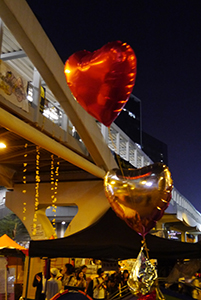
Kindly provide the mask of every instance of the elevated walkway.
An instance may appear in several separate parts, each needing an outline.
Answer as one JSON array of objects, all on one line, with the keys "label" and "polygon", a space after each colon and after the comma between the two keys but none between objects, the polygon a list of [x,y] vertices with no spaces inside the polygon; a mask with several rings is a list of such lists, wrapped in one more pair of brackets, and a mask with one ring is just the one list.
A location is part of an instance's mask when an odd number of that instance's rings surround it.
[{"label": "elevated walkway", "polygon": [[[153,163],[149,157],[126,135],[115,124],[111,124],[110,131],[102,124],[98,123],[80,107],[71,94],[66,83],[63,71],[63,64],[52,45],[25,1],[19,0],[17,9],[11,0],[6,1],[0,0],[0,17],[4,20],[0,22],[1,60],[1,83],[5,81],[5,77],[11,74],[15,76],[14,88],[10,95],[3,85],[0,86],[0,138],[7,137],[13,148],[0,157],[0,185],[15,191],[6,194],[6,205],[11,209],[23,220],[23,202],[29,207],[30,216],[29,220],[24,221],[31,235],[32,229],[32,223],[34,212],[34,203],[33,188],[35,184],[35,149],[37,145],[41,148],[40,190],[41,195],[38,224],[45,216],[45,208],[51,204],[51,193],[48,189],[51,181],[48,175],[52,159],[51,154],[55,154],[55,159],[65,166],[60,173],[60,193],[57,197],[57,205],[78,205],[79,211],[66,234],[71,234],[91,224],[105,212],[109,206],[102,190],[102,180],[107,171],[117,166],[113,153],[117,153],[122,158],[136,168],[142,167]],[[174,187],[170,208],[168,208],[162,222],[176,223],[182,222],[188,229],[198,233],[201,229],[201,215],[188,200],[184,197]],[[26,195],[21,193],[24,188],[23,175],[23,155],[29,151],[23,147],[27,142],[30,147],[30,168],[27,167],[26,180]],[[38,231],[43,233],[31,238],[48,238],[55,232],[49,229],[49,225],[47,221]],[[16,85],[19,78],[22,85]],[[16,203],[16,198],[22,204]],[[25,92],[26,98],[22,98]]]}]

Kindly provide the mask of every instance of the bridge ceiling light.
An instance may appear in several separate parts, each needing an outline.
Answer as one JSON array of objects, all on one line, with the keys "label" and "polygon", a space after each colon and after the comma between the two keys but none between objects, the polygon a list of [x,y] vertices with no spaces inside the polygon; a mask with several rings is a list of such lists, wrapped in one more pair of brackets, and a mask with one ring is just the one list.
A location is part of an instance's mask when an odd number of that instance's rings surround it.
[{"label": "bridge ceiling light", "polygon": [[6,144],[4,142],[0,142],[0,149],[2,149],[6,148]]}]

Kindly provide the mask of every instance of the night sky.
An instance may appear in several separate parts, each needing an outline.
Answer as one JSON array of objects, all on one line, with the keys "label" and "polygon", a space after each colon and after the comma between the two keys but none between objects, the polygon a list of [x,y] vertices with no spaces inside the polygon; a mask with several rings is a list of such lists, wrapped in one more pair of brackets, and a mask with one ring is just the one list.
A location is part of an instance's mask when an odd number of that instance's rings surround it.
[{"label": "night sky", "polygon": [[184,196],[201,212],[201,121],[200,113],[201,101],[201,1],[187,0],[126,0],[122,1],[114,0],[70,0],[49,1],[45,0],[27,0],[30,6],[55,47],[64,63],[70,55],[77,51],[85,49],[89,51],[97,50],[107,43],[113,41],[120,40],[131,45],[137,57],[137,76],[133,94],[142,101],[142,127],[144,131],[168,145],[168,165],[172,174],[174,185],[180,193]]}]

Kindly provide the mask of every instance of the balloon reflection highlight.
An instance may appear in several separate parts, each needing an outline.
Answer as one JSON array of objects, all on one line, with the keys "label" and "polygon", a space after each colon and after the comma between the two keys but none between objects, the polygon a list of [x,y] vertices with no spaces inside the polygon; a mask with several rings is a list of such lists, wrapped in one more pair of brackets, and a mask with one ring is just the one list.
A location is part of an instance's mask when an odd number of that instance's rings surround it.
[{"label": "balloon reflection highlight", "polygon": [[167,166],[161,163],[157,163],[138,169],[113,169],[107,173],[104,179],[105,194],[111,206],[117,215],[125,221],[131,228],[144,237],[155,225],[158,220],[163,216],[165,210],[168,206],[171,199],[171,192],[173,187],[173,183],[170,172]]}]

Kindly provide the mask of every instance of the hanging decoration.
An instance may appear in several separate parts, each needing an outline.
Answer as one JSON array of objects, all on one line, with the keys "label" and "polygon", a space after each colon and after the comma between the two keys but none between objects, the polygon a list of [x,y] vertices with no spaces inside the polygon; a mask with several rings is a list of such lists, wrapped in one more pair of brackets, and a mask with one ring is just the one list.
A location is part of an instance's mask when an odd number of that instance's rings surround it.
[{"label": "hanging decoration", "polygon": [[36,163],[35,180],[35,210],[33,220],[33,229],[32,234],[35,235],[36,235],[37,229],[36,231],[37,223],[37,213],[36,213],[38,209],[39,203],[39,192],[40,176],[40,155],[39,146],[36,146]]},{"label": "hanging decoration", "polygon": [[56,204],[57,200],[57,196],[58,190],[57,192],[58,187],[58,183],[59,179],[58,180],[59,174],[59,166],[60,164],[58,160],[56,164],[56,169],[54,165],[55,165],[55,163],[54,156],[52,153],[51,158],[51,185],[52,197],[51,195],[52,201],[52,211],[54,214],[54,216],[52,222],[53,227],[56,232],[56,211],[57,207]]},{"label": "hanging decoration", "polygon": [[[54,193],[54,156],[52,153],[51,158],[51,189],[52,193],[51,197],[52,203],[52,210],[53,212],[54,204],[54,196],[55,198]],[[54,220],[52,220],[53,228],[54,226]]]},{"label": "hanging decoration", "polygon": [[155,282],[157,278],[157,272],[155,268],[148,258],[144,255],[143,250],[143,246],[136,260],[130,273],[129,279],[128,279],[127,283],[129,288],[132,292],[133,294],[138,295],[145,295],[153,291],[153,287]]},{"label": "hanging decoration", "polygon": [[157,163],[138,169],[123,169],[122,171],[119,169],[113,169],[107,173],[104,179],[105,193],[108,200],[115,213],[127,223],[131,228],[144,237],[156,224],[157,221],[160,220],[169,204],[171,197],[171,193],[173,185],[170,171],[167,166],[161,163]]},{"label": "hanging decoration", "polygon": [[[27,153],[24,154],[23,170],[23,183],[24,187],[22,193],[25,194],[26,194],[26,180],[27,164]],[[26,202],[23,202],[23,221],[27,220],[26,219]],[[25,147],[25,152],[26,152],[28,144],[26,143],[25,142],[24,149]]]},{"label": "hanging decoration", "polygon": [[98,50],[91,52],[84,50],[72,54],[66,62],[64,69],[67,83],[73,95],[79,104],[91,115],[100,122],[109,127],[114,120],[116,119],[128,100],[134,86],[137,70],[137,60],[134,51],[127,43],[123,43],[120,41],[116,41],[108,43]]},{"label": "hanging decoration", "polygon": [[[155,300],[156,298],[159,300],[165,300],[165,298],[159,287],[157,271],[155,265],[150,261],[147,247],[146,242],[147,241],[143,240],[141,249],[137,258],[133,265],[133,267],[129,275],[129,277],[127,283],[129,290],[136,296],[141,300]],[[145,251],[146,255],[144,253]]]}]

